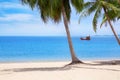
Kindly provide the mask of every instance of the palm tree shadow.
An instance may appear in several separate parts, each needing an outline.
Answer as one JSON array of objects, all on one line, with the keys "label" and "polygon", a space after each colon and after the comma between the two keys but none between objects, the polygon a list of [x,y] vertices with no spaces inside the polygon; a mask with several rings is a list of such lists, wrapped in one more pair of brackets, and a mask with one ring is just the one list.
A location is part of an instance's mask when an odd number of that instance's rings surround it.
[{"label": "palm tree shadow", "polygon": [[1,70],[3,71],[7,71],[20,72],[24,72],[37,71],[61,71],[70,70],[72,68],[69,66],[64,66],[62,67],[45,67],[31,68],[19,68],[7,69]]},{"label": "palm tree shadow", "polygon": [[86,69],[90,69],[101,70],[114,71],[120,71],[120,69],[111,69],[105,68],[101,68],[89,67],[84,67],[72,66],[75,68],[79,68]]},{"label": "palm tree shadow", "polygon": [[87,63],[84,64],[96,66],[101,65],[99,66],[106,65],[120,65],[120,60],[112,60],[108,61],[94,61],[95,64]]},{"label": "palm tree shadow", "polygon": [[86,63],[82,63],[83,65],[87,65],[85,66],[79,66],[81,65],[80,63],[78,67],[76,64],[71,65],[69,64],[68,64],[62,67],[41,67],[27,68],[19,68],[5,69],[1,71],[6,71],[19,72],[24,72],[37,71],[62,71],[69,70],[73,68],[77,68],[90,69],[94,69],[103,70],[116,71],[120,71],[119,69],[113,69],[103,68],[91,67],[93,66],[97,66],[110,65],[120,65],[120,60],[113,60],[109,61],[99,61],[93,62],[96,64]]},{"label": "palm tree shadow", "polygon": [[[94,66],[102,66],[107,65],[109,66],[112,65],[110,66],[115,65],[120,65],[120,60],[111,60],[109,61],[95,61],[93,65],[93,63],[85,63],[83,64],[88,65],[88,67],[76,66],[72,66],[75,68],[79,68],[88,69],[92,69],[103,70],[116,71],[120,71],[120,69],[116,69],[104,68],[98,68]],[[92,67],[93,66],[95,67]]]}]

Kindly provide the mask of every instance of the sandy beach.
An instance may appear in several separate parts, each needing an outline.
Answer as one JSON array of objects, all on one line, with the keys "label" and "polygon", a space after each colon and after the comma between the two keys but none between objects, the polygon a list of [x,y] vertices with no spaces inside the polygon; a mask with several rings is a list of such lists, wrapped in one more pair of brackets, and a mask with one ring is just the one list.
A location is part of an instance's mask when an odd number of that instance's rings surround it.
[{"label": "sandy beach", "polygon": [[56,62],[27,62],[5,63],[0,63],[0,80],[120,80],[120,65],[119,61],[116,61],[117,64],[114,63],[114,60],[113,62],[109,61],[96,61],[98,62],[92,61],[85,61],[86,64],[78,64],[66,66],[64,66],[70,62],[68,61],[63,61],[59,62],[60,61]]}]

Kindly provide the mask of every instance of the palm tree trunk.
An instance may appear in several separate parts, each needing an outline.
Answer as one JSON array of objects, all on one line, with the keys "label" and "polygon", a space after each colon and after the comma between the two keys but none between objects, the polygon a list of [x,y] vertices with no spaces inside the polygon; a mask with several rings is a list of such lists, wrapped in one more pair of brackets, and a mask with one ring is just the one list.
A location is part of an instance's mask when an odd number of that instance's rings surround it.
[{"label": "palm tree trunk", "polygon": [[120,5],[120,0],[118,0],[118,1]]},{"label": "palm tree trunk", "polygon": [[110,19],[106,11],[106,9],[103,5],[104,13],[105,11],[105,16],[106,16],[109,24],[114,35],[119,45],[120,45],[120,40],[113,27]]},{"label": "palm tree trunk", "polygon": [[77,63],[81,63],[83,62],[79,60],[76,56],[73,48],[72,41],[71,39],[69,30],[67,17],[65,11],[64,6],[62,6],[62,12],[64,23],[65,28],[66,32],[69,45],[71,56],[72,60],[71,64]]}]

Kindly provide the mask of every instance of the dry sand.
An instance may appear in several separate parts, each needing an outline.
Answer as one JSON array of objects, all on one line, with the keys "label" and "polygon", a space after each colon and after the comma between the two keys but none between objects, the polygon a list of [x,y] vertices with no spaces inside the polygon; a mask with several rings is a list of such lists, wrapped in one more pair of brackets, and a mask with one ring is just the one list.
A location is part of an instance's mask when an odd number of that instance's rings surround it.
[{"label": "dry sand", "polygon": [[95,62],[88,62],[86,61],[87,64],[79,64],[66,66],[64,66],[70,62],[34,62],[14,63],[0,63],[0,80],[120,80],[120,64],[115,65],[114,61],[113,63],[106,62],[108,63],[104,62],[106,61],[94,63]]}]

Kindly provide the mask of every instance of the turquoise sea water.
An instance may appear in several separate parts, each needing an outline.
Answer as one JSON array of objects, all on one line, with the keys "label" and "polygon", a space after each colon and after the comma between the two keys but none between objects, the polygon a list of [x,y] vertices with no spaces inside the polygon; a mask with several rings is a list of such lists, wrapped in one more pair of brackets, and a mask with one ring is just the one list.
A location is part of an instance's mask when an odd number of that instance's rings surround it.
[{"label": "turquoise sea water", "polygon": [[[0,37],[0,59],[1,63],[3,61],[36,61],[53,60],[70,60],[70,55],[68,43],[66,37]],[[98,59],[111,58],[111,59],[115,58],[120,59],[120,47],[114,37],[115,36],[93,36],[90,41],[84,41],[80,40],[80,37],[72,37],[73,44],[75,51],[76,55],[81,59]]]}]

